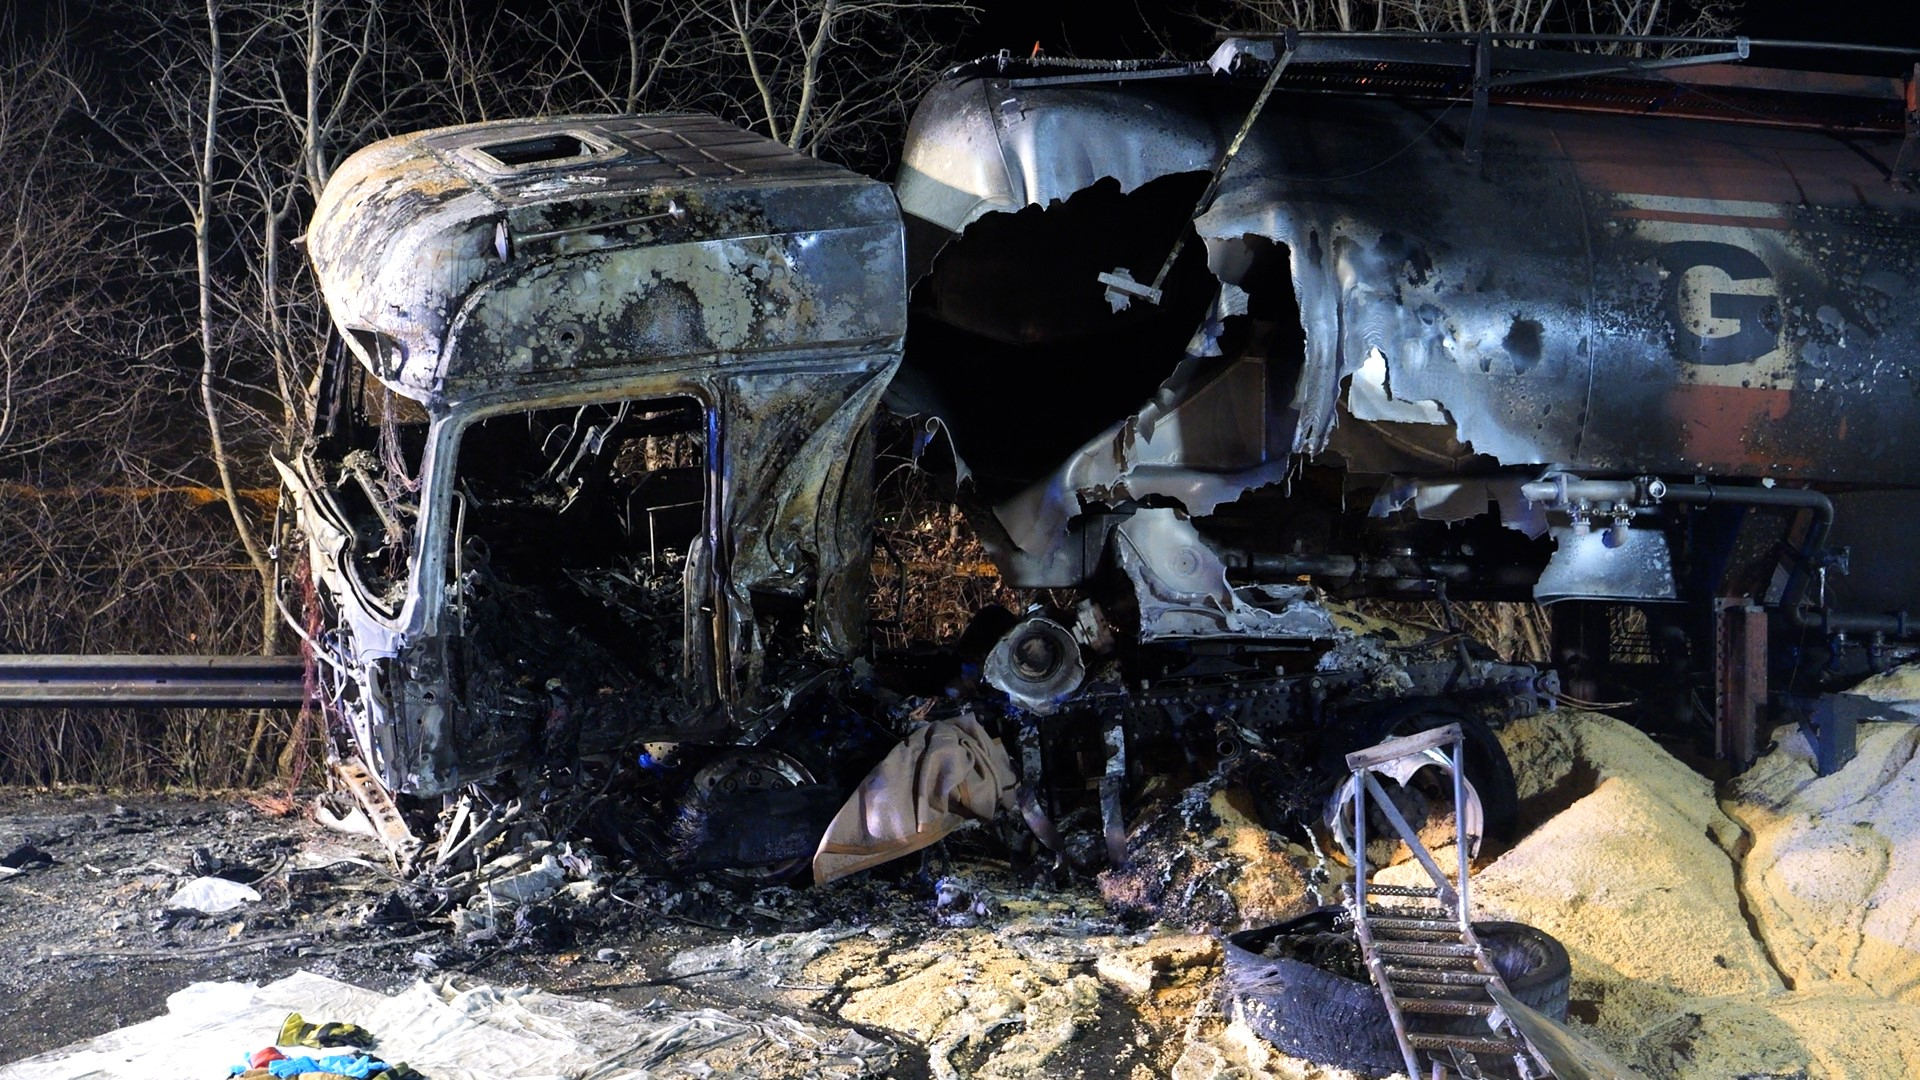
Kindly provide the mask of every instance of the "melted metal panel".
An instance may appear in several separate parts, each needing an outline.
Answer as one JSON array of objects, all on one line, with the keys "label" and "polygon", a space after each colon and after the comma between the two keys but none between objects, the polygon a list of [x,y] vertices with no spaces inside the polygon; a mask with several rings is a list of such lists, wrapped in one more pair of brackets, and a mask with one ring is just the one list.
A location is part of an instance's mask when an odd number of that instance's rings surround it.
[{"label": "melted metal panel", "polygon": [[[1290,449],[1312,456],[1327,450],[1340,423],[1394,423],[1399,439],[1432,428],[1429,471],[1532,465],[1895,482],[1910,481],[1898,434],[1919,426],[1920,205],[1884,182],[1898,139],[1657,118],[1616,117],[1494,106],[1481,163],[1461,154],[1466,114],[1443,103],[1284,92],[1274,97],[1196,228],[1212,250],[1252,234],[1286,245],[1306,345],[1291,407]],[[991,78],[952,82],[929,98],[911,130],[899,188],[904,210],[956,233],[986,213],[1060,201],[1108,176],[1130,191],[1161,175],[1209,168],[1250,102],[1252,90],[1218,81],[1168,80],[1114,87],[1009,86]],[[1060,546],[1065,520],[1108,491],[1194,497],[1193,514],[1278,475],[1263,468],[1241,476],[1190,468],[1145,483],[1126,438],[1140,427],[1135,417],[1088,444],[1046,483],[999,508],[1001,520],[1020,549],[1035,556]],[[1152,266],[1126,267],[1144,281]]]},{"label": "melted metal panel", "polygon": [[752,738],[762,734],[780,694],[769,682],[767,646],[775,628],[756,617],[755,594],[786,599],[805,609],[807,645],[817,656],[852,656],[864,642],[873,484],[871,424],[894,368],[892,361],[882,365],[863,364],[836,371],[811,370],[742,374],[729,379],[725,387],[727,496],[721,512],[727,602],[716,631],[727,646],[722,695],[742,708],[737,718]]},{"label": "melted metal panel", "polygon": [[[1190,514],[1205,514],[1246,490],[1283,480],[1289,468],[1289,449],[1271,427],[1266,366],[1259,358],[1241,358],[1225,365],[1204,365],[1205,358],[1191,353],[1152,401],[1088,442],[1050,475],[995,509],[996,515],[1019,551],[1045,559],[1068,542],[1067,524],[1089,503],[1114,504],[1158,496],[1178,499]],[[1013,578],[1023,586],[1073,583],[1045,577],[1040,560],[1028,559],[1017,565]]]},{"label": "melted metal panel", "polygon": [[1141,509],[1115,528],[1114,550],[1117,564],[1133,583],[1140,624],[1140,642],[1186,638],[1223,637],[1332,640],[1337,634],[1331,617],[1306,586],[1258,586],[1233,588],[1226,579],[1226,567],[1189,521],[1171,509]]},{"label": "melted metal panel", "polygon": [[1568,599],[1638,601],[1670,601],[1678,599],[1667,535],[1656,529],[1595,530],[1583,532],[1566,527],[1555,527],[1550,531],[1558,546],[1535,587],[1536,600],[1545,605]]}]

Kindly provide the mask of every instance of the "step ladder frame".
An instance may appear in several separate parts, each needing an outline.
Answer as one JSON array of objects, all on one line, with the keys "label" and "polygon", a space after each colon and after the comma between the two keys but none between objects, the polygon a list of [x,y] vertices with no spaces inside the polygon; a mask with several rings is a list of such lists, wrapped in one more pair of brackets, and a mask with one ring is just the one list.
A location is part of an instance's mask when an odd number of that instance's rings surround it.
[{"label": "step ladder frame", "polygon": [[[1410,1031],[1380,945],[1374,938],[1368,910],[1367,817],[1370,796],[1433,882],[1433,896],[1443,909],[1434,915],[1450,914],[1451,930],[1457,931],[1464,953],[1446,953],[1444,944],[1432,943],[1435,951],[1416,954],[1434,956],[1454,955],[1472,961],[1473,973],[1506,993],[1512,993],[1488,959],[1472,928],[1469,835],[1467,827],[1464,734],[1456,722],[1350,753],[1345,760],[1355,779],[1352,803],[1354,880],[1348,891],[1350,914],[1368,971],[1385,1005],[1410,1079],[1422,1080],[1417,1033]],[[1458,876],[1451,882],[1374,774],[1376,770],[1444,746],[1449,748]],[[1543,1057],[1487,994],[1489,1036],[1458,1036],[1510,1051],[1521,1077],[1543,1080],[1554,1075]],[[1385,886],[1381,895],[1414,895],[1426,892]],[[1445,1065],[1436,1059],[1432,1076],[1436,1080],[1445,1075]],[[1456,1037],[1432,1036],[1430,1042]]]}]

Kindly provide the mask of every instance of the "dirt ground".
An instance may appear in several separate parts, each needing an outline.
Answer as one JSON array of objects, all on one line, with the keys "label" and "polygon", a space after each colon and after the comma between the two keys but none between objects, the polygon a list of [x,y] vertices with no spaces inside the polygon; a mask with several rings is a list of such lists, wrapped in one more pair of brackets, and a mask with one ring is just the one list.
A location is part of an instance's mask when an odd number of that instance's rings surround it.
[{"label": "dirt ground", "polygon": [[[895,1052],[885,1076],[1343,1079],[1347,1074],[1278,1056],[1237,1022],[1219,1000],[1217,939],[1115,913],[1090,881],[1059,889],[1024,879],[970,844],[812,890],[617,876],[580,884],[562,920],[512,920],[504,900],[495,931],[459,934],[417,915],[420,898],[389,873],[372,843],[325,830],[300,816],[271,817],[244,799],[111,798],[16,792],[0,797],[0,856],[30,847],[17,873],[0,872],[0,1066],[160,1014],[169,994],[201,980],[261,983],[301,970],[389,993],[423,979],[535,988],[621,1006],[758,1010],[881,1041]],[[1906,722],[1863,726],[1860,757],[1834,778],[1814,778],[1806,742],[1790,729],[1752,772],[1718,790],[1629,726],[1595,714],[1566,713],[1514,723],[1505,733],[1532,831],[1506,850],[1487,853],[1476,874],[1476,905],[1486,916],[1527,920],[1562,938],[1574,959],[1574,1028],[1658,1080],[1920,1076],[1920,931],[1913,913],[1920,869],[1920,729]],[[1301,847],[1271,836],[1215,795],[1212,833],[1194,844],[1251,922],[1275,917],[1302,880]],[[209,918],[163,910],[180,883],[207,871],[256,880],[261,900]],[[747,1075],[807,1075],[800,1061],[756,1060]]]},{"label": "dirt ground", "polygon": [[[1183,1033],[1194,1012],[1213,1013],[1206,991],[1218,952],[1211,939],[1131,930],[1112,917],[1090,884],[1067,891],[1024,887],[1002,866],[984,860],[943,867],[939,889],[918,863],[808,891],[629,878],[615,883],[542,940],[461,946],[443,923],[422,925],[405,918],[405,885],[390,875],[372,843],[323,829],[302,817],[269,817],[243,799],[123,798],[14,792],[0,797],[0,853],[28,844],[54,860],[0,880],[0,1066],[164,1013],[168,995],[201,980],[263,983],[302,969],[386,993],[422,978],[540,988],[636,1008],[773,1008],[819,1025],[848,1027],[895,1045],[894,1076],[1012,1075],[1167,1076],[1166,1039]],[[163,909],[179,885],[209,865],[242,877],[259,870],[261,900],[223,917],[176,915]]]}]

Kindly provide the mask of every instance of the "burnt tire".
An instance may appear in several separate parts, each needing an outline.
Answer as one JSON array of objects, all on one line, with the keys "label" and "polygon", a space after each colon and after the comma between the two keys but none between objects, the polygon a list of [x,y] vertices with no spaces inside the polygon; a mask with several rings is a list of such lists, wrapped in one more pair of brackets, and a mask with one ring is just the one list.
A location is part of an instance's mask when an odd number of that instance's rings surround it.
[{"label": "burnt tire", "polygon": [[[1404,1065],[1385,1005],[1371,984],[1298,960],[1263,955],[1278,938],[1333,933],[1340,908],[1325,908],[1283,923],[1229,935],[1224,948],[1224,988],[1235,1013],[1250,1029],[1288,1055],[1377,1077],[1403,1071]],[[1489,921],[1473,924],[1488,957],[1518,1000],[1559,1021],[1565,1021],[1570,985],[1570,963],[1564,946],[1546,933],[1520,923]]]},{"label": "burnt tire", "polygon": [[1518,789],[1511,763],[1492,729],[1483,717],[1448,703],[1431,700],[1411,700],[1363,709],[1342,716],[1323,741],[1320,766],[1331,776],[1346,776],[1345,755],[1395,737],[1412,735],[1456,722],[1461,725],[1464,742],[1464,760],[1467,776],[1481,802],[1486,839],[1512,841],[1518,825]]}]

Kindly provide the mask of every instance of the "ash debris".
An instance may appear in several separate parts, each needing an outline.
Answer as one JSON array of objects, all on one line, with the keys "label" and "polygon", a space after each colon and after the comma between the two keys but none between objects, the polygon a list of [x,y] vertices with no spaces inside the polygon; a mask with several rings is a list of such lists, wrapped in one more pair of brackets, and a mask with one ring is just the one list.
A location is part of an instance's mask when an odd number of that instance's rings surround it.
[{"label": "ash debris", "polygon": [[1258,820],[1252,790],[1223,775],[1209,778],[1159,800],[1145,811],[1129,839],[1129,862],[1099,873],[1100,894],[1118,911],[1191,929],[1221,931],[1276,921],[1303,913],[1315,905],[1307,890],[1313,871],[1309,849],[1288,841]]},{"label": "ash debris", "polygon": [[[1331,844],[1313,830],[1334,787],[1327,779],[1341,752],[1432,719],[1393,698],[1328,719],[1318,735],[1299,731],[1309,677],[1197,662],[1148,694],[1097,673],[1082,695],[1054,715],[1036,718],[945,659],[908,678],[858,664],[804,681],[769,737],[753,747],[651,742],[619,752],[540,755],[538,765],[440,800],[437,814],[418,801],[395,808],[419,837],[393,868],[404,881],[365,916],[368,923],[447,928],[448,941],[422,951],[434,967],[489,951],[534,952],[572,948],[615,918],[668,919],[713,929],[756,931],[779,924],[793,909],[832,904],[833,890],[800,887],[881,866],[885,883],[909,883],[942,927],[991,925],[1003,906],[948,870],[956,857],[1004,864],[1021,888],[1095,888],[1116,918],[1218,933],[1298,916],[1330,897],[1343,869],[1322,857]],[[1394,692],[1425,678],[1458,643],[1372,620],[1348,619],[1339,648],[1368,659],[1332,690]],[[384,811],[344,812],[345,804],[317,818],[374,835]],[[1478,735],[1499,754],[1489,727],[1480,721]],[[1431,802],[1409,788],[1406,807]]]}]

